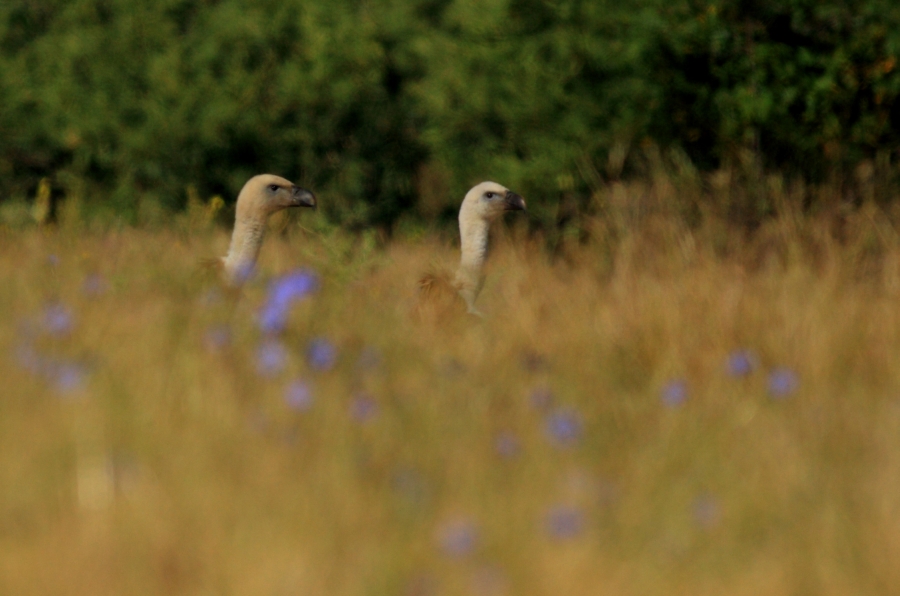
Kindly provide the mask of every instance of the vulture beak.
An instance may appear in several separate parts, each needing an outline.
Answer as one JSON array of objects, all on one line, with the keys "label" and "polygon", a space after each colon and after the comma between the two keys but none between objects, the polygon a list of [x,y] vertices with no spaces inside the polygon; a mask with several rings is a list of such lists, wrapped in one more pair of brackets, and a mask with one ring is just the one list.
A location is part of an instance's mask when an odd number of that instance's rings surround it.
[{"label": "vulture beak", "polygon": [[505,196],[504,207],[505,211],[518,210],[526,210],[526,203],[522,196],[512,191],[507,191]]},{"label": "vulture beak", "polygon": [[292,184],[292,202],[291,206],[298,207],[316,207],[316,196],[310,191]]}]

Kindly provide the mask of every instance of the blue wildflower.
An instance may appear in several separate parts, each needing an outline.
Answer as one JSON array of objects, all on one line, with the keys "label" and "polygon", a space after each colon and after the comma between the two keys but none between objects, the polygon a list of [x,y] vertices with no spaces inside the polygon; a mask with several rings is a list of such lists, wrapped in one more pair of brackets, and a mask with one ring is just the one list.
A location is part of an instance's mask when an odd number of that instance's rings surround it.
[{"label": "blue wildflower", "polygon": [[288,309],[267,302],[261,311],[259,317],[259,326],[262,331],[266,333],[273,334],[283,331],[286,325]]},{"label": "blue wildflower", "polygon": [[578,441],[582,433],[582,422],[580,416],[576,411],[569,409],[558,409],[547,416],[545,429],[548,436],[553,442],[562,447],[568,446]]},{"label": "blue wildflower", "polygon": [[36,374],[40,373],[44,366],[44,360],[30,343],[25,343],[17,346],[14,351],[14,357],[19,366],[31,373]]},{"label": "blue wildflower", "polygon": [[771,399],[782,399],[788,397],[796,390],[799,385],[799,378],[797,374],[789,368],[775,368],[770,372],[768,380],[768,388]]},{"label": "blue wildflower", "polygon": [[315,338],[309,344],[307,350],[307,360],[310,366],[314,369],[322,371],[326,371],[330,369],[334,366],[337,355],[337,348],[325,338]]},{"label": "blue wildflower", "polygon": [[757,360],[755,354],[748,350],[734,350],[728,357],[726,367],[728,374],[734,377],[741,377],[750,374],[756,367]]},{"label": "blue wildflower", "polygon": [[108,285],[104,278],[99,274],[93,273],[88,275],[87,275],[82,285],[82,292],[88,296],[98,296],[104,293],[107,289]]},{"label": "blue wildflower", "polygon": [[83,388],[86,383],[87,373],[84,367],[76,363],[68,362],[60,362],[49,368],[48,375],[54,386],[59,393],[65,395],[70,395],[77,392]]},{"label": "blue wildflower", "polygon": [[306,411],[313,405],[313,396],[309,384],[302,380],[293,380],[286,388],[284,394],[285,401],[290,408],[299,411]]},{"label": "blue wildflower", "polygon": [[267,376],[273,376],[281,371],[284,367],[286,363],[288,355],[284,345],[275,340],[267,340],[260,345],[257,351],[257,370],[260,375]]},{"label": "blue wildflower", "polygon": [[231,340],[231,329],[226,325],[221,324],[212,326],[205,331],[203,338],[203,342],[207,349],[213,352],[221,350],[230,344]]},{"label": "blue wildflower", "polygon": [[25,370],[34,375],[39,377],[54,388],[60,393],[64,395],[75,393],[84,387],[88,374],[86,367],[77,362],[63,360],[42,355],[31,342],[30,338],[14,347],[13,356],[16,363]]},{"label": "blue wildflower", "polygon": [[353,419],[359,423],[363,423],[367,422],[373,418],[378,414],[378,404],[371,396],[362,393],[355,396],[350,405],[350,414]]},{"label": "blue wildflower", "polygon": [[558,539],[570,539],[575,537],[582,532],[584,524],[584,517],[581,511],[573,507],[567,506],[555,506],[546,514],[545,524],[546,530],[551,537]]},{"label": "blue wildflower", "polygon": [[681,405],[688,397],[687,385],[685,381],[680,379],[670,381],[662,388],[661,397],[663,404],[669,407],[676,407]]},{"label": "blue wildflower", "polygon": [[704,528],[710,528],[716,525],[720,519],[721,513],[719,502],[713,495],[707,494],[702,494],[695,498],[691,506],[692,517],[697,524]]},{"label": "blue wildflower", "polygon": [[283,304],[287,304],[295,300],[300,299],[314,292],[318,286],[318,280],[316,275],[312,271],[304,269],[299,269],[279,277],[270,285],[269,294],[269,300],[276,303]]},{"label": "blue wildflower", "polygon": [[478,532],[476,527],[471,521],[464,519],[459,519],[446,524],[438,531],[438,542],[441,549],[445,554],[454,558],[461,558],[471,553],[477,545],[478,539]]},{"label": "blue wildflower", "polygon": [[520,447],[518,438],[512,432],[502,432],[495,439],[494,444],[496,452],[501,456],[505,458],[510,458],[514,457],[519,453]]},{"label": "blue wildflower", "polygon": [[61,336],[66,335],[71,331],[73,324],[73,317],[70,309],[59,303],[51,303],[45,307],[43,314],[43,326],[47,333],[56,336]]},{"label": "blue wildflower", "polygon": [[317,278],[313,272],[301,269],[276,278],[270,285],[267,299],[260,316],[260,328],[266,333],[276,333],[282,331],[286,324],[290,308],[294,302],[307,296],[316,290],[318,285]]},{"label": "blue wildflower", "polygon": [[535,389],[534,389],[530,395],[529,401],[534,408],[540,410],[545,410],[553,404],[554,397],[550,389],[545,387],[540,387]]}]

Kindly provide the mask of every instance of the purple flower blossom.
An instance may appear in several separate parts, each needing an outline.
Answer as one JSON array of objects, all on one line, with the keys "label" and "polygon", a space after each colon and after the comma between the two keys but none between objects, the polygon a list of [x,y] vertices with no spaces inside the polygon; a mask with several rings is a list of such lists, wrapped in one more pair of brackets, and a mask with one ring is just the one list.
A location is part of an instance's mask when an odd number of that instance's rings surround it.
[{"label": "purple flower blossom", "polygon": [[439,546],[444,553],[449,556],[455,558],[461,558],[471,553],[477,545],[478,539],[478,531],[474,524],[470,521],[466,519],[459,519],[447,523],[439,529],[437,538]]},{"label": "purple flower blossom", "polygon": [[60,258],[55,254],[49,254],[47,257],[47,263],[51,266],[57,266],[60,262]]},{"label": "purple flower blossom", "polygon": [[548,436],[554,443],[561,447],[567,447],[577,442],[582,434],[582,423],[581,418],[576,411],[569,409],[559,409],[547,415],[545,429]]},{"label": "purple flower blossom", "polygon": [[533,408],[543,411],[547,409],[554,403],[554,396],[550,389],[545,387],[539,387],[534,389],[530,395],[529,400]]},{"label": "purple flower blossom", "polygon": [[684,403],[688,396],[687,385],[685,381],[680,379],[670,381],[662,388],[661,397],[663,404],[672,408],[677,407]]},{"label": "purple flower blossom", "polygon": [[48,334],[55,336],[63,336],[68,334],[71,330],[73,326],[73,317],[70,309],[59,303],[51,303],[45,307],[43,314],[43,327]]},{"label": "purple flower blossom", "polygon": [[203,338],[203,342],[208,351],[216,352],[228,346],[231,342],[231,329],[226,325],[213,325],[205,331]]},{"label": "purple flower blossom", "polygon": [[42,369],[44,364],[44,360],[30,343],[25,343],[17,346],[14,351],[14,358],[18,365],[32,374],[39,374]]},{"label": "purple flower blossom", "polygon": [[313,396],[309,384],[302,380],[293,380],[286,388],[284,394],[285,401],[290,408],[297,411],[305,411],[311,409],[313,402]]},{"label": "purple flower blossom", "polygon": [[799,385],[799,377],[795,372],[787,368],[776,368],[770,372],[768,379],[768,391],[772,399],[782,399],[787,397],[794,393]]},{"label": "purple flower blossom", "polygon": [[692,516],[695,522],[702,527],[708,529],[716,525],[721,517],[721,512],[719,502],[713,495],[707,494],[702,494],[695,498],[691,506],[691,510]]},{"label": "purple flower blossom", "polygon": [[14,351],[13,356],[18,365],[30,373],[39,377],[54,388],[57,392],[65,396],[73,394],[83,389],[86,384],[88,373],[86,367],[77,362],[56,359],[42,355],[29,343],[24,343],[17,346]]},{"label": "purple flower blossom", "polygon": [[274,302],[282,304],[286,304],[290,302],[304,297],[316,291],[318,287],[318,280],[316,275],[312,271],[305,269],[299,269],[279,277],[271,284],[269,292],[269,299]]},{"label": "purple flower blossom", "polygon": [[512,432],[503,432],[496,436],[494,443],[496,452],[502,457],[507,458],[515,457],[520,452],[520,446],[518,438]]},{"label": "purple flower blossom", "polygon": [[108,285],[105,279],[99,274],[93,273],[88,275],[87,275],[82,285],[82,291],[85,295],[94,297],[101,295],[106,292]]},{"label": "purple flower blossom", "polygon": [[294,302],[307,296],[317,289],[318,282],[314,273],[305,269],[301,269],[276,278],[270,285],[267,300],[260,314],[260,329],[267,333],[277,333],[283,331],[286,324],[290,308]]},{"label": "purple flower blossom", "polygon": [[729,375],[735,377],[741,377],[750,374],[756,367],[757,359],[754,353],[748,350],[734,350],[728,357],[726,365],[726,369]]},{"label": "purple flower blossom", "polygon": [[553,507],[546,515],[545,524],[546,529],[549,535],[556,539],[570,539],[575,537],[582,532],[584,524],[584,517],[581,511],[573,507],[561,505]]},{"label": "purple flower blossom", "polygon": [[270,303],[266,303],[260,313],[259,318],[259,327],[264,333],[275,334],[283,331],[286,325],[287,317],[287,309],[279,307]]},{"label": "purple flower blossom", "polygon": [[315,338],[309,344],[307,350],[307,360],[310,366],[314,369],[322,371],[330,370],[334,366],[337,355],[337,350],[334,345],[324,338]]},{"label": "purple flower blossom", "polygon": [[286,363],[288,356],[287,352],[283,344],[275,340],[265,340],[259,347],[257,351],[257,370],[260,375],[269,377],[273,376],[282,371]]},{"label": "purple flower blossom", "polygon": [[350,416],[359,423],[364,423],[374,418],[378,413],[378,404],[371,396],[362,393],[356,395],[350,403]]},{"label": "purple flower blossom", "polygon": [[59,362],[49,368],[48,373],[49,379],[59,393],[66,396],[76,393],[85,387],[87,376],[87,371],[80,364],[69,362]]}]

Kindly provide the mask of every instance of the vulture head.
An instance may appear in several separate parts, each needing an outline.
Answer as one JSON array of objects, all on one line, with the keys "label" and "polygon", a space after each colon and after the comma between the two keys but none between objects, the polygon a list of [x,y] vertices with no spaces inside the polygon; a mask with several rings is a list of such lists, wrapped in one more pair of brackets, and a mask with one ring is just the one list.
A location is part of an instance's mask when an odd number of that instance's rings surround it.
[{"label": "vulture head", "polygon": [[296,185],[284,178],[270,174],[262,174],[253,177],[245,183],[237,198],[235,225],[228,254],[222,260],[225,276],[229,283],[238,284],[246,280],[254,268],[262,243],[268,218],[272,214],[283,209],[294,207],[316,207],[316,199],[313,193]]},{"label": "vulture head", "polygon": [[286,179],[272,174],[262,174],[253,177],[246,182],[239,194],[236,206],[236,219],[266,217],[283,209],[294,207],[316,207],[316,199],[312,192],[298,186]]},{"label": "vulture head", "polygon": [[470,189],[466,195],[461,206],[459,215],[460,221],[473,222],[479,219],[489,223],[507,211],[526,210],[525,200],[518,194],[497,183],[488,181],[479,184]]}]

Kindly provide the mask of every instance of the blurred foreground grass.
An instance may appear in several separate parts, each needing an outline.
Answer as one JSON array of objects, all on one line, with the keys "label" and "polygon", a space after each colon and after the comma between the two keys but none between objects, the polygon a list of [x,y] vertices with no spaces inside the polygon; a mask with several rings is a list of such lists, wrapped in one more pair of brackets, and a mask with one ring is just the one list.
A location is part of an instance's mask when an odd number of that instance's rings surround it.
[{"label": "blurred foreground grass", "polygon": [[[415,282],[426,269],[453,264],[453,248],[428,240],[397,241],[383,247],[337,234],[272,236],[263,251],[259,275],[239,298],[223,292],[199,261],[225,252],[225,231],[147,231],[7,230],[0,239],[0,594],[291,594],[436,596],[446,594],[890,594],[900,581],[900,247],[888,217],[864,208],[840,225],[783,214],[749,240],[715,225],[688,230],[673,220],[650,221],[631,233],[614,233],[599,220],[591,245],[559,245],[553,258],[514,227],[500,231],[480,305],[489,316],[482,321],[454,313],[438,319],[416,316]],[[319,289],[294,304],[285,330],[267,335],[258,326],[270,279],[300,267],[316,272]]]}]

